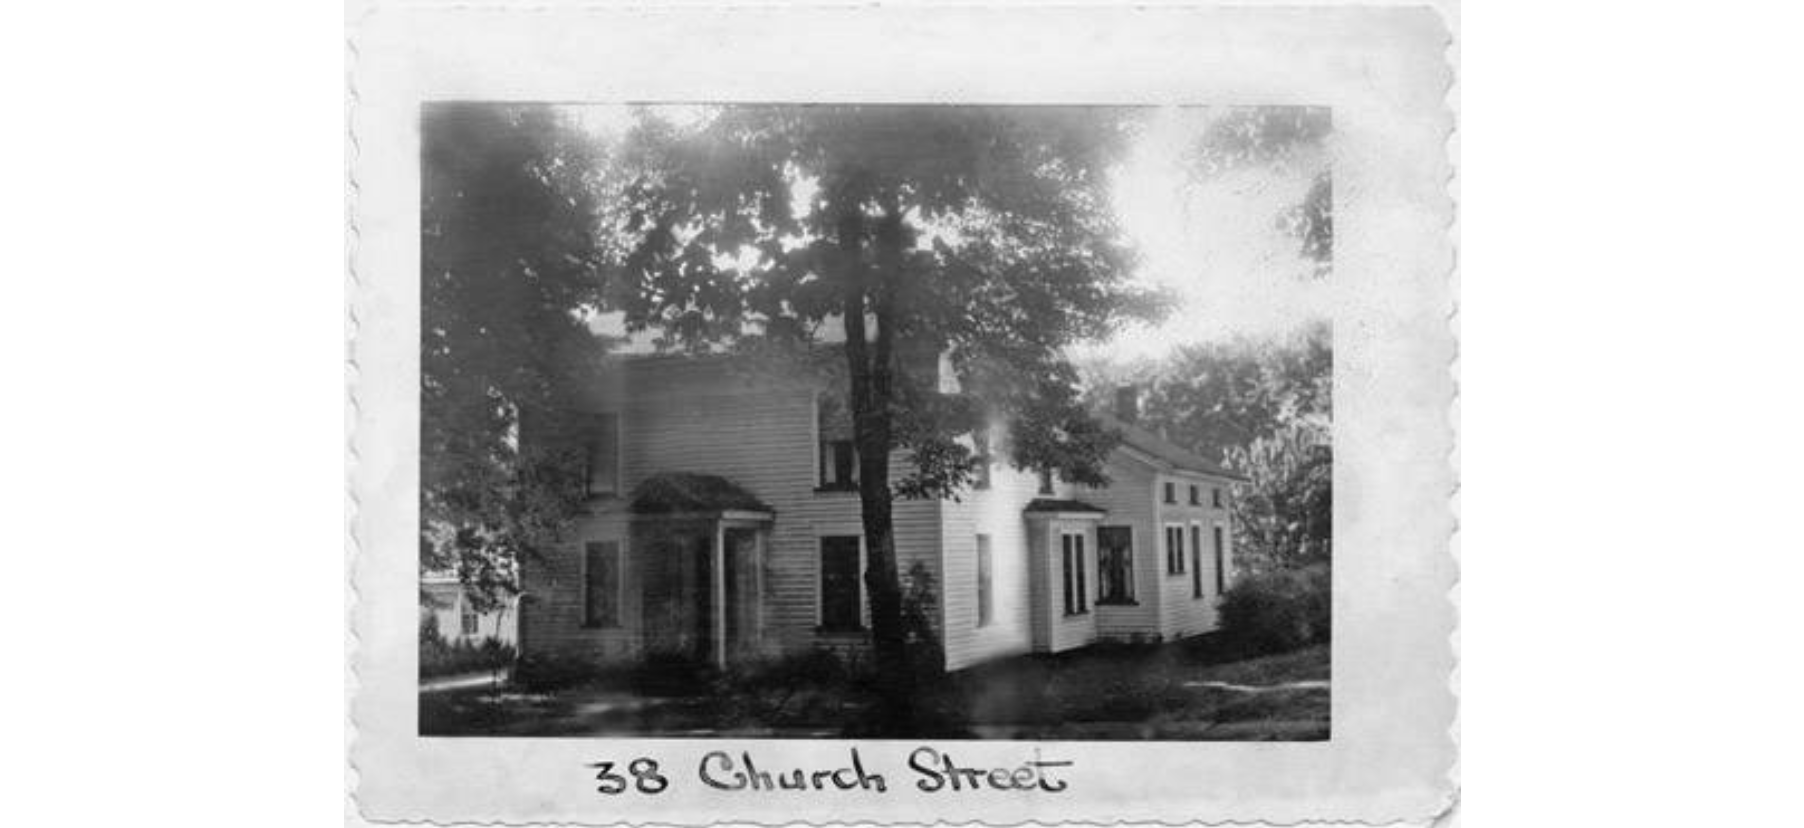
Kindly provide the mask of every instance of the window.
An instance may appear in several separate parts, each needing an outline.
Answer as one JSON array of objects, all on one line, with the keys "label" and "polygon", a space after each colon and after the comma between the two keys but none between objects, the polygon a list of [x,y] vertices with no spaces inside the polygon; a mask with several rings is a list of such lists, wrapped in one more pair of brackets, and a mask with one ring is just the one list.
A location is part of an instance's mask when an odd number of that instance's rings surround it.
[{"label": "window", "polygon": [[460,622],[460,631],[462,636],[469,637],[479,635],[479,615],[467,599],[461,603]]},{"label": "window", "polygon": [[1165,547],[1168,574],[1173,575],[1184,574],[1185,566],[1183,554],[1183,526],[1176,524],[1170,524],[1165,527]]},{"label": "window", "polygon": [[1212,487],[1212,506],[1216,508],[1222,508],[1224,505],[1223,493],[1221,487]]},{"label": "window", "polygon": [[620,565],[619,543],[615,541],[587,542],[585,549],[583,578],[584,590],[584,627],[619,627]]},{"label": "window", "polygon": [[1127,526],[1102,526],[1097,529],[1100,591],[1097,603],[1134,604],[1134,585],[1132,551],[1132,529]]},{"label": "window", "polygon": [[977,601],[977,626],[982,627],[990,624],[993,617],[993,568],[991,536],[979,533],[976,537]]},{"label": "window", "polygon": [[862,605],[860,536],[822,536],[820,543],[820,628],[826,631],[857,631],[862,629],[861,612]]},{"label": "window", "polygon": [[584,432],[585,480],[585,494],[589,497],[613,496],[619,493],[619,419],[616,413],[593,414]]},{"label": "window", "polygon": [[1044,495],[1050,495],[1054,494],[1053,472],[1049,469],[1042,469],[1040,473],[1040,479],[1039,494]]},{"label": "window", "polygon": [[1192,582],[1194,599],[1204,596],[1203,585],[1203,579],[1200,558],[1202,544],[1201,539],[1201,525],[1193,523],[1190,527],[1190,545]]},{"label": "window", "polygon": [[824,393],[817,402],[817,421],[819,468],[819,488],[825,490],[853,490],[857,488],[857,455],[849,416],[840,400]]},{"label": "window", "polygon": [[1215,588],[1218,595],[1225,591],[1225,527],[1216,524],[1213,528],[1213,550],[1215,577]]},{"label": "window", "polygon": [[988,489],[991,485],[991,471],[992,459],[989,431],[981,428],[973,432],[973,441],[974,453],[977,464],[975,471],[973,487],[977,489]]},{"label": "window", "polygon": [[1176,483],[1167,481],[1163,485],[1163,502],[1169,504],[1174,504],[1177,502],[1176,497]]},{"label": "window", "polygon": [[854,445],[851,440],[823,440],[820,445],[821,466],[820,471],[820,488],[835,490],[851,490],[857,488],[856,472],[857,468],[857,460]]},{"label": "window", "polygon": [[1080,534],[1067,534],[1061,534],[1062,549],[1064,600],[1064,611],[1067,616],[1087,613],[1088,607],[1084,545],[1084,536]]},{"label": "window", "polygon": [[1200,490],[1199,486],[1193,484],[1188,487],[1189,505],[1195,506],[1201,504],[1200,497]]}]

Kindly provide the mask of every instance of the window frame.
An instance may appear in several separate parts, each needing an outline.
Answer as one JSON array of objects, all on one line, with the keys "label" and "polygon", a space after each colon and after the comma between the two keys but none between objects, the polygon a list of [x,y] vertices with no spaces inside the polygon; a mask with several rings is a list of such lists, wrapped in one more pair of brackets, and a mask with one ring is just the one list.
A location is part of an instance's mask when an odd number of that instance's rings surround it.
[{"label": "window frame", "polygon": [[977,584],[976,628],[984,628],[994,624],[994,550],[993,535],[978,532],[975,536],[975,576]]},{"label": "window frame", "polygon": [[1212,486],[1211,506],[1218,509],[1225,508],[1225,502],[1222,487],[1218,486]]},{"label": "window frame", "polygon": [[1194,506],[1201,506],[1200,486],[1197,484],[1188,484],[1188,489],[1189,505]]},{"label": "window frame", "polygon": [[475,610],[467,597],[459,600],[459,629],[460,637],[468,638],[478,636],[480,632],[480,614]]},{"label": "window frame", "polygon": [[[1094,604],[1101,606],[1138,606],[1134,561],[1135,533],[1132,524],[1115,524],[1111,525],[1099,525],[1096,530],[1098,540],[1096,553],[1098,570],[1098,596]],[[1104,530],[1118,530],[1125,534],[1128,543],[1121,551],[1125,553],[1119,561],[1113,561],[1105,558],[1105,547],[1102,542]],[[1103,576],[1112,563],[1124,570],[1119,581],[1124,587],[1125,595],[1111,596],[1105,593],[1105,587],[1108,582]]]},{"label": "window frame", "polygon": [[993,456],[989,431],[988,427],[980,427],[972,432],[973,451],[977,464],[973,490],[988,490],[993,486],[992,475]]},{"label": "window frame", "polygon": [[1167,568],[1166,573],[1168,577],[1177,577],[1186,574],[1184,555],[1184,524],[1180,522],[1167,522],[1163,524],[1165,553]]},{"label": "window frame", "polygon": [[1087,569],[1084,539],[1087,533],[1083,531],[1059,530],[1064,604],[1064,618],[1074,618],[1089,614],[1091,603],[1088,594]]},{"label": "window frame", "polygon": [[1163,504],[1177,505],[1176,492],[1176,481],[1167,480],[1163,482]]},{"label": "window frame", "polygon": [[1225,593],[1226,583],[1226,571],[1229,555],[1229,546],[1231,539],[1227,524],[1219,521],[1213,524],[1212,536],[1215,544],[1213,552],[1215,560],[1215,574],[1216,590],[1218,595]]},{"label": "window frame", "polygon": [[1194,521],[1189,524],[1190,557],[1192,588],[1192,599],[1199,599],[1205,596],[1201,564],[1202,522]]},{"label": "window frame", "polygon": [[[623,477],[623,462],[621,417],[619,412],[590,412],[587,416],[588,420],[583,439],[584,465],[583,494],[586,499],[617,498],[621,496]],[[594,461],[597,450],[597,433],[605,431],[611,435],[612,442],[611,487],[601,491],[596,487],[597,467]]]},{"label": "window frame", "polygon": [[[620,539],[602,539],[584,541],[580,568],[582,608],[582,629],[622,629],[624,593],[624,571],[625,559],[624,544]],[[614,559],[612,594],[610,601],[612,618],[598,620],[593,613],[592,591],[594,586],[591,580],[593,564],[591,553],[594,549],[612,546]]]},{"label": "window frame", "polygon": [[[861,634],[868,631],[868,594],[863,582],[867,561],[867,549],[863,534],[832,533],[816,535],[816,543],[814,572],[815,588],[815,629],[820,634]],[[857,591],[857,600],[855,604],[856,619],[853,626],[828,625],[827,620],[827,596],[824,566],[827,540],[845,538],[855,538],[857,543],[857,561],[851,582]]]}]

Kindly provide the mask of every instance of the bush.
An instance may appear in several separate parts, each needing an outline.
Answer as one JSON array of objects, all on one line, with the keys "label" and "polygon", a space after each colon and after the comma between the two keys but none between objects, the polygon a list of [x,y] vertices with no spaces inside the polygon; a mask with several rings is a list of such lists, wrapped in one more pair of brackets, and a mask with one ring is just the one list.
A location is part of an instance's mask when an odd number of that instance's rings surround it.
[{"label": "bush", "polygon": [[426,678],[476,672],[490,672],[506,668],[514,662],[517,654],[514,647],[493,637],[486,638],[479,642],[465,640],[451,641],[440,635],[435,616],[429,613],[422,617],[419,640],[420,676]]},{"label": "bush", "polygon": [[1331,633],[1331,577],[1327,566],[1312,566],[1296,569],[1279,569],[1242,578],[1225,593],[1220,604],[1221,626],[1225,637],[1250,654],[1266,654],[1283,652],[1329,640]]}]

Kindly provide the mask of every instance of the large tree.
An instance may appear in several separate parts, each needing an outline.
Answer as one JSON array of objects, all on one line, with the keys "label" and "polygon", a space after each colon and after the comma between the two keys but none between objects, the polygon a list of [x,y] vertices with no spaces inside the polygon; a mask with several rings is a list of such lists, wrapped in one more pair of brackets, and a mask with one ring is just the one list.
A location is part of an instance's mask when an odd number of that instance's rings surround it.
[{"label": "large tree", "polygon": [[[971,483],[978,458],[966,436],[993,420],[1008,425],[996,449],[1019,468],[1049,470],[1077,483],[1103,483],[1102,461],[1116,439],[1083,407],[1065,346],[1106,336],[1126,319],[1156,317],[1161,299],[1130,282],[1130,257],[1113,224],[1105,187],[1109,165],[1133,129],[1130,111],[1095,108],[967,108],[936,106],[726,107],[680,126],[652,111],[642,111],[608,180],[606,202],[615,206],[612,304],[625,312],[629,330],[657,330],[671,348],[820,352],[830,342],[847,390],[847,411],[857,454],[873,644],[887,700],[878,728],[909,729],[915,675],[909,664],[892,520],[895,497],[952,498]],[[939,354],[949,354],[961,391],[945,393],[931,370]],[[892,452],[905,459],[892,485]]]},{"label": "large tree", "polygon": [[549,107],[433,104],[422,111],[421,340],[421,570],[457,572],[475,602],[492,606],[518,590],[518,563],[567,527],[580,504],[577,457],[519,441],[520,420],[553,423],[572,409],[567,399],[574,379],[599,348],[575,312],[599,302],[593,143],[567,127]]}]

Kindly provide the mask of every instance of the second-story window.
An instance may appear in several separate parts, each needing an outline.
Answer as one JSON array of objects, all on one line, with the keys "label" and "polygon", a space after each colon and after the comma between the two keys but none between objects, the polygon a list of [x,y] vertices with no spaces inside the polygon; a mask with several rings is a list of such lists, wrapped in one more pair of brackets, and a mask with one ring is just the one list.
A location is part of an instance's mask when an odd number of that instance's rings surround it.
[{"label": "second-story window", "polygon": [[1163,484],[1163,502],[1167,504],[1177,504],[1176,493],[1176,483],[1168,481]]},{"label": "second-story window", "polygon": [[988,489],[991,485],[991,469],[992,461],[990,436],[987,428],[980,428],[973,432],[973,452],[977,465],[975,470],[973,486],[977,489]]},{"label": "second-story window", "polygon": [[585,465],[585,494],[589,497],[599,497],[617,495],[619,490],[619,416],[613,413],[598,413],[590,416],[583,434]]},{"label": "second-story window", "polygon": [[853,490],[857,488],[857,457],[849,415],[841,402],[823,393],[817,406],[817,420],[819,467],[819,487],[824,490]]},{"label": "second-story window", "polygon": [[1212,506],[1216,508],[1222,508],[1224,505],[1223,490],[1219,487],[1212,487]]},{"label": "second-story window", "polygon": [[1199,486],[1193,484],[1188,487],[1189,504],[1194,506],[1201,505]]}]

